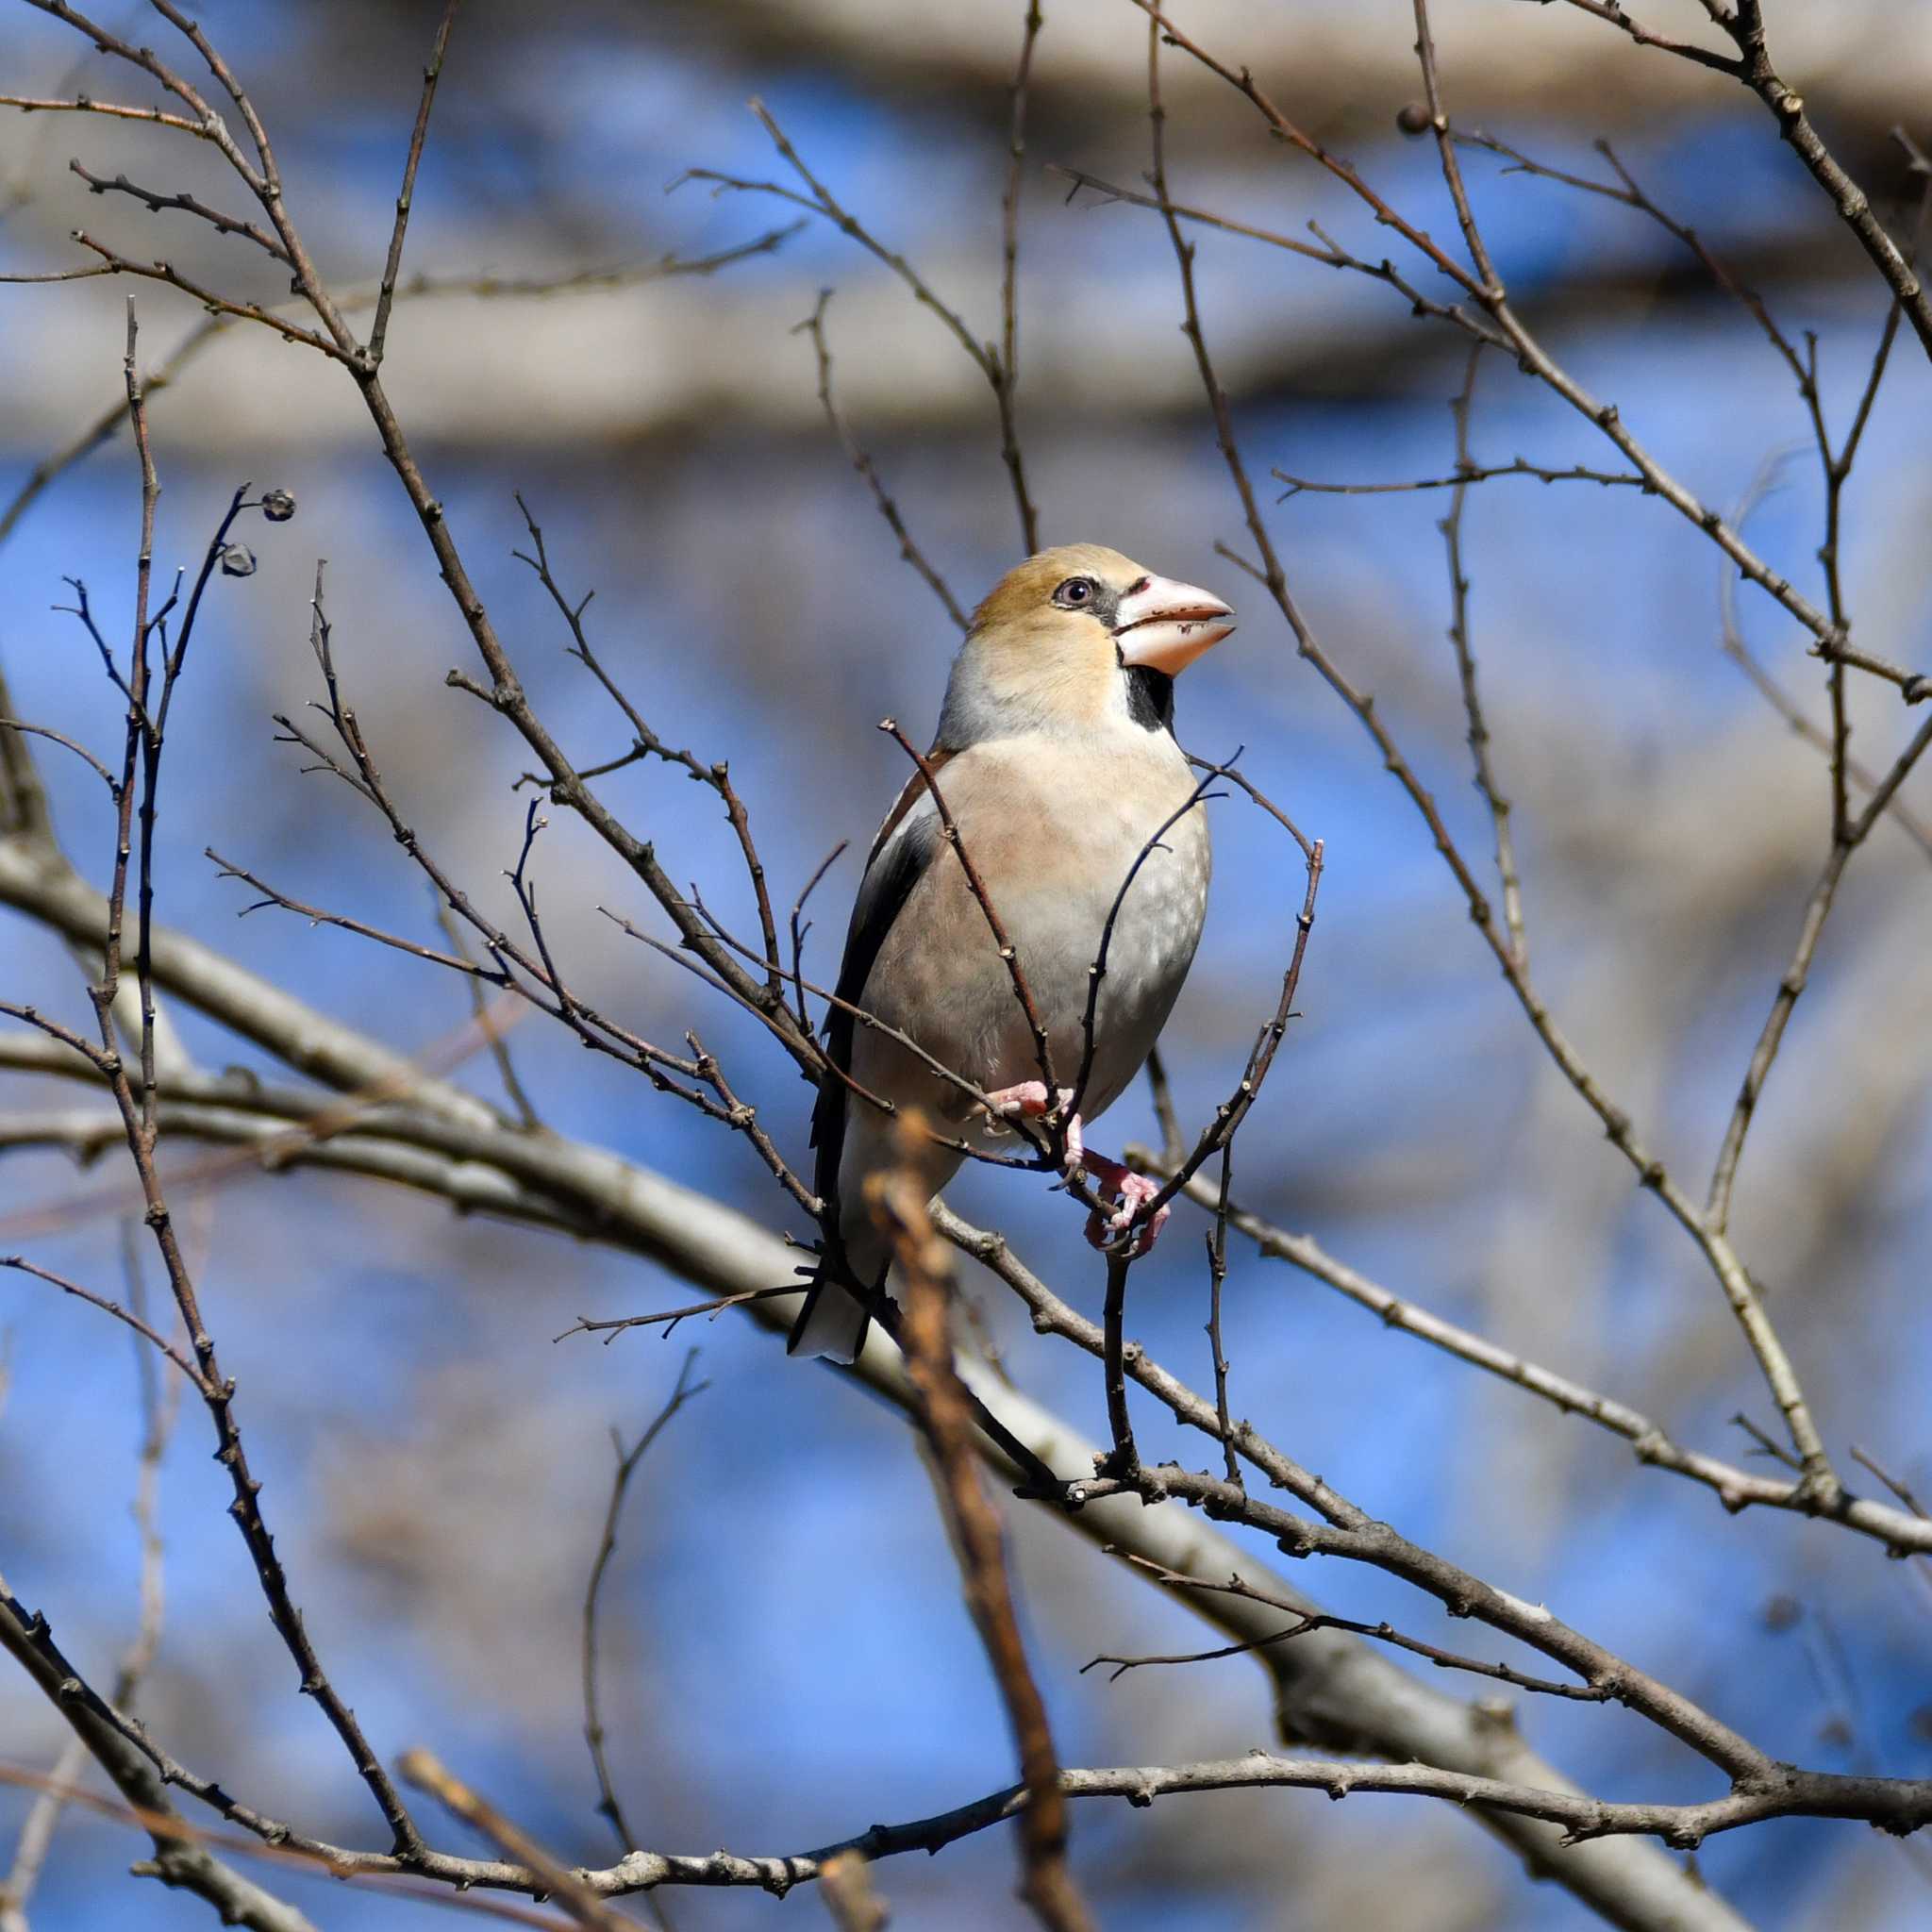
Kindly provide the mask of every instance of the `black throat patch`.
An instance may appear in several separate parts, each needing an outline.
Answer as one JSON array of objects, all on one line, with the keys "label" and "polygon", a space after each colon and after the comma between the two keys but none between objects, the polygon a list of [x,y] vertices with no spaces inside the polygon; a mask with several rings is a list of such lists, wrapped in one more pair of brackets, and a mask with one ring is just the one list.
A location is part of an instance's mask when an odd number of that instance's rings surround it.
[{"label": "black throat patch", "polygon": [[1127,706],[1130,718],[1147,731],[1172,730],[1174,717],[1174,677],[1148,666],[1123,666],[1127,687]]}]

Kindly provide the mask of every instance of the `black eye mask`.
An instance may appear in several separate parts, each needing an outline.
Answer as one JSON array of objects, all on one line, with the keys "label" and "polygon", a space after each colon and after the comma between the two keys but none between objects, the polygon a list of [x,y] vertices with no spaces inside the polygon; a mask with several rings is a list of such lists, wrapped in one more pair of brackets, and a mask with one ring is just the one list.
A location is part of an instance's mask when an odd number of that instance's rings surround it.
[{"label": "black eye mask", "polygon": [[1053,601],[1058,608],[1095,617],[1111,632],[1117,625],[1123,591],[1095,576],[1079,579],[1091,586],[1087,601],[1076,603],[1063,601],[1057,587]]}]

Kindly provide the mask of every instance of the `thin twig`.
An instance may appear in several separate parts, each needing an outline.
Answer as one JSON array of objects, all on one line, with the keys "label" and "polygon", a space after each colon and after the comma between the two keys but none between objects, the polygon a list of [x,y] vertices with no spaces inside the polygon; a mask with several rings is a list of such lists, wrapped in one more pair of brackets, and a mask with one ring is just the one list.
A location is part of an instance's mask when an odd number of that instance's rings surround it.
[{"label": "thin twig", "polygon": [[1178,808],[1169,814],[1141,843],[1111,902],[1104,921],[1094,958],[1088,969],[1088,989],[1082,1015],[1082,1055],[1067,1110],[1073,1115],[1080,1115],[1097,1054],[1097,1014],[1116,925],[1128,894],[1143,865],[1154,853],[1169,851],[1163,842],[1169,831],[1210,798],[1225,796],[1211,792],[1212,783],[1241,757],[1240,748],[1224,765],[1204,766],[1204,775]]},{"label": "thin twig", "polygon": [[1736,0],[1735,6],[1706,8],[1738,49],[1735,57],[1721,56],[1693,45],[1673,42],[1638,26],[1614,0],[1567,0],[1571,6],[1608,22],[1637,42],[1730,75],[1757,95],[1776,120],[1781,139],[1792,148],[1878,271],[1927,352],[1932,357],[1932,300],[1911,261],[1888,234],[1863,191],[1821,140],[1807,114],[1805,101],[1776,70],[1768,52],[1761,0]]},{"label": "thin twig", "polygon": [[1132,1226],[1149,1222],[1213,1155],[1226,1148],[1257,1102],[1288,1028],[1312,928],[1324,859],[1324,841],[1307,841],[1305,894],[1295,921],[1295,936],[1274,1011],[1262,1027],[1233,1092],[1221,1104],[1193,1147],[1155,1196],[1137,1208]]},{"label": "thin twig", "polygon": [[[1824,929],[1848,862],[1932,742],[1932,718],[1926,720],[1901,752],[1857,815],[1836,837],[1801,917],[1798,938],[1755,1045],[1717,1155],[1703,1216],[1704,1224],[1711,1239],[1723,1240],[1727,1225],[1735,1182],[1747,1134],[1794,1008],[1806,989]],[[1809,1473],[1813,1457],[1800,1441]]]},{"label": "thin twig", "polygon": [[618,1332],[639,1327],[665,1324],[667,1337],[682,1321],[701,1316],[710,1318],[727,1309],[743,1304],[803,1292],[797,1284],[782,1284],[719,1297],[685,1307],[646,1315],[608,1319],[578,1318],[572,1327],[552,1338],[556,1343],[580,1333],[605,1333],[607,1347]]},{"label": "thin twig", "polygon": [[1209,1270],[1210,1304],[1207,1332],[1209,1339],[1216,1409],[1224,1455],[1224,1474],[1228,1482],[1239,1485],[1242,1479],[1231,1440],[1232,1432],[1228,1401],[1228,1363],[1223,1345],[1222,1320],[1223,1291],[1227,1270],[1225,1251],[1232,1148],[1231,1143],[1222,1146],[1218,1191],[1213,1227],[1205,1239]]},{"label": "thin twig", "polygon": [[1236,1575],[1212,1583],[1128,1555],[1126,1560],[1158,1582],[1179,1592],[1214,1591],[1270,1605],[1297,1619],[1293,1625],[1249,1641],[1188,1654],[1129,1657],[1099,1656],[1081,1667],[1081,1674],[1103,1665],[1113,1665],[1109,1682],[1146,1666],[1187,1664],[1242,1655],[1323,1629],[1337,1629],[1382,1642],[1424,1658],[1437,1667],[1481,1675],[1528,1692],[1570,1701],[1602,1703],[1610,1697],[1608,1687],[1561,1682],[1524,1674],[1499,1662],[1489,1662],[1449,1651],[1399,1632],[1385,1620],[1374,1624],[1324,1613],[1308,1613]]},{"label": "thin twig", "polygon": [[806,1004],[806,991],[802,967],[805,941],[810,928],[809,922],[802,923],[802,917],[808,900],[830,868],[848,847],[850,841],[842,838],[833,846],[809,877],[792,906],[789,919],[789,928],[791,945],[791,974],[797,1004],[796,1009],[801,1026],[810,1031],[811,1022]]},{"label": "thin twig", "polygon": [[1521,888],[1511,830],[1511,803],[1500,791],[1491,755],[1491,736],[1482,706],[1469,622],[1469,583],[1463,565],[1462,523],[1468,489],[1465,472],[1471,467],[1470,419],[1482,347],[1471,348],[1463,385],[1452,407],[1456,437],[1456,459],[1459,476],[1448,514],[1439,526],[1444,541],[1450,581],[1452,614],[1449,635],[1457,660],[1476,787],[1487,804],[1493,826],[1494,855],[1501,886],[1505,924],[1510,949],[1520,962],[1528,962]]},{"label": "thin twig", "polygon": [[[1270,474],[1288,486],[1276,501],[1287,502],[1303,493],[1358,495],[1407,493],[1441,490],[1463,491],[1468,485],[1506,477],[1531,477],[1546,484],[1574,481],[1587,482],[1605,487],[1628,486],[1647,494],[1657,493],[1647,479],[1638,473],[1592,470],[1581,464],[1559,468],[1536,464],[1519,456],[1507,464],[1460,466],[1454,475],[1373,483],[1341,483],[1298,476],[1275,468]],[[1473,354],[1488,344],[1479,340],[1471,344]]]},{"label": "thin twig", "polygon": [[678,1410],[710,1386],[708,1382],[691,1382],[699,1351],[688,1349],[670,1397],[628,1451],[614,1429],[610,1432],[616,1461],[600,1538],[588,1580],[581,1616],[581,1669],[585,1737],[600,1791],[596,1810],[609,1822],[625,1852],[634,1852],[641,1847],[623,1810],[605,1750],[606,1732],[600,1709],[598,1689],[597,1615],[600,1588],[615,1551],[618,1523],[630,1481],[641,1462]]},{"label": "thin twig", "polygon": [[[145,1218],[157,1242],[196,1365],[197,1385],[215,1429],[218,1456],[234,1492],[230,1512],[254,1562],[273,1624],[298,1667],[302,1690],[320,1704],[393,1831],[396,1855],[407,1859],[425,1849],[412,1821],[349,1708],[337,1692],[310,1641],[258,1504],[259,1482],[252,1474],[234,1411],[235,1385],[220,1366],[157,1169],[156,1075],[153,1042],[152,897],[155,794],[164,743],[161,723],[187,648],[192,610],[172,653],[163,647],[160,701],[150,709],[150,591],[156,504],[160,491],[149,443],[137,357],[138,335],[131,302],[124,370],[142,486],[142,508],[127,690],[130,701],[100,979],[88,989],[96,1015],[101,1045],[88,1054],[112,1092],[142,1190]],[[137,772],[142,779],[135,964],[142,1013],[139,1096],[117,1047],[114,1013],[123,967],[125,913],[133,836]],[[242,504],[238,491],[228,521]]]},{"label": "thin twig", "polygon": [[813,314],[795,325],[792,333],[805,332],[811,338],[815,352],[819,400],[828,424],[856,472],[867,485],[881,516],[899,542],[900,556],[926,584],[962,634],[970,628],[970,620],[946,581],[911,536],[895,501],[886,490],[872,458],[837,408],[832,394],[832,360],[824,325],[825,311],[835,291],[822,288]]},{"label": "thin twig", "polygon": [[291,322],[261,305],[230,299],[181,275],[165,258],[138,263],[81,230],[75,229],[70,239],[100,258],[98,265],[47,273],[0,275],[0,284],[54,283],[124,275],[162,283],[189,295],[203,308],[234,318],[254,321],[286,339],[344,362],[349,358],[325,336]]},{"label": "thin twig", "polygon": [[[1809,1499],[1820,1513],[1836,1513],[1844,1499],[1791,1362],[1766,1312],[1759,1291],[1724,1233],[1707,1227],[1701,1210],[1636,1134],[1628,1115],[1613,1103],[1550,1013],[1437,808],[1366,694],[1344,675],[1315,637],[1294,598],[1263,519],[1236,441],[1226,396],[1217,377],[1202,333],[1190,247],[1169,203],[1164,166],[1157,56],[1163,38],[1179,46],[1245,96],[1283,139],[1315,157],[1378,211],[1387,207],[1347,164],[1337,161],[1288,122],[1244,73],[1236,74],[1177,31],[1149,0],[1132,0],[1150,16],[1150,108],[1154,146],[1153,184],[1176,256],[1185,313],[1184,331],[1192,346],[1225,461],[1261,563],[1249,567],[1269,591],[1294,635],[1298,648],[1370,734],[1387,769],[1410,797],[1468,902],[1473,922],[1492,952],[1545,1049],[1603,1124],[1607,1136],[1695,1241],[1716,1277],[1807,1463]],[[1700,507],[1657,468],[1621,427],[1613,408],[1595,406],[1543,355],[1497,296],[1490,309],[1500,324],[1507,319],[1521,358],[1599,425],[1679,508]],[[1745,575],[1763,583],[1768,573],[1713,510],[1696,516]],[[1792,593],[1779,598],[1819,638],[1836,637],[1822,614]],[[1446,274],[1476,294],[1483,286],[1429,242],[1425,251]]]},{"label": "thin twig", "polygon": [[[1243,95],[1281,142],[1319,162],[1371,210],[1377,222],[1392,227],[1487,314],[1489,326],[1474,330],[1467,315],[1418,300],[1410,302],[1414,313],[1450,319],[1482,339],[1499,341],[1525,373],[1541,381],[1611,441],[1657,494],[1732,558],[1742,575],[1774,599],[1813,636],[1816,654],[1856,665],[1900,686],[1903,696],[1932,696],[1932,678],[1915,686],[1912,673],[1850,647],[1831,619],[1746,545],[1734,529],[1659,465],[1624,425],[1615,405],[1600,402],[1562,369],[1509,307],[1503,289],[1464,267],[1398,212],[1346,161],[1330,153],[1291,121],[1258,87],[1250,73],[1227,66],[1175,26],[1152,0],[1135,0],[1160,36]],[[1361,268],[1359,264],[1316,229],[1330,250],[1331,265]],[[1177,238],[1178,208],[1170,202],[1165,216]],[[1166,199],[1163,190],[1153,200],[1158,208]],[[1454,167],[1454,142],[1446,144]]]},{"label": "thin twig", "polygon": [[78,159],[71,159],[68,168],[98,196],[113,192],[127,194],[157,213],[172,208],[191,213],[212,226],[219,235],[236,234],[249,240],[279,262],[292,266],[287,251],[277,241],[249,222],[229,217],[187,193],[160,194],[130,180],[124,172],[110,180],[90,172]]},{"label": "thin twig", "polygon": [[[1120,1494],[1150,1501],[1176,1499],[1270,1537],[1293,1557],[1333,1556],[1382,1571],[1438,1599],[1458,1616],[1470,1616],[1522,1641],[1590,1684],[1609,1684],[1615,1698],[1736,1779],[1750,1780],[1771,1774],[1774,1762],[1759,1747],[1678,1690],[1609,1652],[1540,1606],[1524,1603],[1403,1536],[1242,1422],[1230,1435],[1238,1453],[1266,1478],[1270,1492],[1286,1491],[1307,1513],[1285,1507],[1226,1480],[1170,1461],[1073,1485],[1067,1500],[1077,1508]],[[987,1262],[1027,1303],[1037,1330],[1061,1337],[1102,1362],[1108,1349],[1103,1327],[1077,1313],[1014,1258],[998,1238],[980,1235],[936,1204],[933,1224],[946,1238]],[[1124,1353],[1124,1373],[1185,1426],[1215,1439],[1220,1428],[1214,1404],[1135,1348]]]},{"label": "thin twig", "polygon": [[43,738],[62,747],[80,758],[103,780],[111,797],[118,802],[119,783],[113,774],[102,760],[76,741],[55,729],[9,718],[0,717],[0,731],[11,731]]},{"label": "thin twig", "polygon": [[[491,275],[413,275],[395,289],[396,299],[408,300],[465,296],[482,300],[550,297],[565,293],[624,289],[667,277],[708,275],[753,255],[774,252],[808,224],[802,219],[707,257],[680,258],[671,253],[642,265],[580,269],[547,277],[514,277]],[[0,543],[4,543],[26,511],[53,482],[112,437],[126,419],[125,394],[117,396],[76,438],[36,467],[0,513]],[[240,317],[218,311],[204,318],[144,378],[144,393],[150,399],[162,391],[210,342],[228,332]],[[346,292],[340,304],[346,313],[372,307],[378,291],[372,287]]]},{"label": "thin twig", "polygon": [[[775,961],[778,955],[777,936],[763,864],[754,841],[745,807],[731,783],[728,764],[722,759],[706,765],[688,750],[674,749],[658,739],[591,649],[582,617],[595,592],[587,592],[575,605],[565,596],[551,571],[544,536],[520,491],[514,496],[531,540],[534,555],[516,550],[511,554],[532,570],[565,621],[573,640],[568,652],[584,665],[625,717],[638,749],[685,771],[691,779],[711,788],[723,802],[754,892],[766,960]],[[764,1000],[782,1013],[785,1008],[784,990],[777,967],[767,967]]]},{"label": "thin twig", "polygon": [[[1259,1255],[1286,1262],[1334,1289],[1377,1318],[1386,1327],[1415,1337],[1544,1401],[1565,1415],[1576,1414],[1629,1443],[1640,1463],[1675,1473],[1709,1488],[1731,1513],[1756,1507],[1818,1514],[1815,1501],[1801,1484],[1777,1480],[1682,1446],[1653,1416],[1496,1344],[1382,1285],[1332,1255],[1310,1236],[1285,1229],[1230,1201],[1229,1224],[1254,1242]],[[1896,1553],[1932,1551],[1932,1524],[1870,1500],[1847,1494],[1830,1517]],[[1189,1198],[1211,1213],[1217,1205],[1215,1189],[1198,1175],[1186,1190]],[[1149,1150],[1130,1146],[1124,1151],[1130,1164],[1159,1174],[1168,1166]]]},{"label": "thin twig", "polygon": [[[508,875],[530,930],[534,952],[522,946],[484,915],[426,848],[388,791],[354,711],[344,704],[333,657],[333,634],[324,602],[320,564],[311,607],[311,641],[327,696],[321,708],[349,758],[346,765],[285,714],[275,714],[286,741],[299,744],[382,812],[394,836],[431,883],[444,906],[476,931],[498,966],[496,973],[352,920],[306,906],[235,867],[230,869],[264,892],[268,902],[351,930],[476,979],[488,979],[569,1026],[582,1043],[640,1072],[658,1091],[668,1093],[744,1135],[777,1179],[808,1212],[816,1198],[791,1169],[751,1108],[701,1091],[708,1084],[717,1094],[721,1079],[715,1062],[669,1053],[587,1005],[565,982],[548,947],[527,867],[535,837],[543,824],[532,801],[518,866]],[[715,767],[708,779],[737,803],[726,774]],[[771,1024],[769,1012],[752,1006]]]},{"label": "thin twig", "polygon": [[178,1348],[149,1324],[139,1313],[18,1254],[0,1255],[0,1269],[15,1271],[37,1278],[114,1317],[158,1351],[183,1374],[205,1400],[211,1394],[201,1372]]},{"label": "thin twig", "polygon": [[1677,220],[1648,194],[1607,140],[1598,139],[1592,144],[1617,175],[1617,183],[1601,182],[1537,160],[1519,148],[1479,130],[1451,130],[1451,138],[1458,146],[1477,148],[1495,154],[1510,163],[1504,173],[1519,173],[1552,181],[1592,195],[1612,200],[1644,214],[1692,254],[1717,286],[1744,308],[1804,392],[1807,380],[1804,360],[1787,332],[1776,323],[1761,294],[1737,278],[1692,227]]},{"label": "thin twig", "polygon": [[[158,1525],[158,1495],[160,1469],[179,1411],[179,1382],[157,1380],[152,1355],[138,1345],[133,1357],[142,1426],[132,1512],[141,1549],[137,1627],[116,1668],[111,1695],[116,1707],[131,1708],[159,1647],[164,1608],[163,1547]],[[0,1882],[0,1932],[27,1932],[26,1905],[37,1885],[57,1825],[67,1802],[61,1788],[74,1785],[91,1757],[85,1740],[77,1733],[68,1740],[21,1829],[12,1864]],[[131,1322],[146,1324],[146,1295],[140,1266],[137,1224],[125,1219],[121,1224],[123,1263]],[[176,1364],[194,1375],[185,1359],[175,1354]]]},{"label": "thin twig", "polygon": [[[1767,670],[1743,640],[1737,611],[1736,576],[1726,561],[1722,560],[1719,575],[1720,647],[1794,734],[1831,758],[1834,752],[1834,736],[1808,717],[1790,691]],[[1894,791],[1887,806],[1887,815],[1932,858],[1932,827]],[[1775,463],[1764,464],[1732,514],[1740,527],[1768,490],[1774,475]],[[1881,776],[1849,751],[1844,758],[1844,772],[1851,784],[1866,795],[1877,788]]]},{"label": "thin twig", "polygon": [[1024,19],[1022,45],[1009,92],[1008,162],[1002,202],[1002,342],[995,393],[1000,414],[1002,458],[1007,466],[1020,519],[1023,551],[1028,557],[1040,549],[1037,511],[1028,495],[1017,430],[1018,349],[1018,256],[1026,112],[1031,64],[1043,19],[1039,0],[1028,0]]},{"label": "thin twig", "polygon": [[[857,1024],[897,1044],[974,1106],[991,1113],[993,1104],[986,1091],[916,1041],[912,1036],[811,979],[798,976],[796,990],[822,999],[834,1008],[851,1016]],[[1036,1133],[1033,1122],[1019,1115],[1004,1123],[1037,1150],[1033,1157],[1010,1156],[926,1127],[927,1137],[935,1143],[987,1164],[1050,1171],[1055,1165],[1043,1134]],[[641,930],[606,907],[598,908],[627,935],[722,991],[701,968],[675,947]],[[840,1078],[848,1091],[883,1115],[899,1114],[898,1105],[875,1093],[827,1058],[825,1068]],[[722,941],[747,959],[758,960],[756,952],[719,928],[714,928]]]},{"label": "thin twig", "polygon": [[473,1018],[485,1034],[504,1089],[523,1125],[535,1132],[543,1125],[512,1060],[506,1031],[496,1024],[491,1003],[484,997],[483,981],[508,976],[489,974],[477,966],[458,920],[441,896],[431,891],[433,912],[455,956],[473,970],[465,980],[472,1006]]},{"label": "thin twig", "polygon": [[1158,1043],[1149,1050],[1145,1067],[1155,1116],[1161,1132],[1163,1157],[1170,1166],[1177,1166],[1186,1155],[1187,1143],[1181,1127],[1165,1065]]},{"label": "thin twig", "polygon": [[228,859],[212,847],[205,847],[203,855],[218,868],[217,877],[244,882],[262,896],[237,913],[238,919],[271,907],[284,909],[317,925],[329,925],[465,976],[474,986],[487,983],[513,991],[516,982],[500,967],[482,966],[460,952],[444,952],[414,940],[306,903],[279,890],[251,871]]},{"label": "thin twig", "polygon": [[[995,399],[1002,429],[1002,457],[1008,468],[1027,549],[1037,548],[1037,518],[1027,491],[1023,457],[1012,420],[1012,389],[999,346],[979,341],[958,311],[943,301],[905,256],[884,245],[858,217],[845,208],[809,168],[761,101],[755,98],[748,104],[780,156],[807,186],[805,194],[774,182],[748,179],[704,168],[691,168],[680,178],[711,183],[719,191],[771,195],[823,216],[878,259],[903,282],[918,301],[936,315],[987,380]],[[1030,26],[1022,59],[1030,60],[1032,30]],[[1024,66],[1015,92],[1024,90]]]},{"label": "thin twig", "polygon": [[1690,42],[1677,42],[1645,27],[1630,16],[1619,0],[1568,0],[1568,4],[1606,21],[1625,34],[1638,45],[1655,48],[1715,71],[1734,75],[1740,71],[1734,58]]},{"label": "thin twig", "polygon": [[371,367],[379,367],[383,359],[390,317],[399,274],[407,228],[413,204],[415,180],[425,146],[430,114],[448,43],[461,0],[446,0],[423,77],[423,88],[396,203],[394,219],[367,344],[367,357]]}]

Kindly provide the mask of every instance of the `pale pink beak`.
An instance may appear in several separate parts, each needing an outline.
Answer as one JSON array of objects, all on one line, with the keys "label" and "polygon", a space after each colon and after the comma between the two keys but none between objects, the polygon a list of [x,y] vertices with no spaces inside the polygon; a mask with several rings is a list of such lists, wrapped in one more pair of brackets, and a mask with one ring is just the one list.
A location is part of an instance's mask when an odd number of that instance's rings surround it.
[{"label": "pale pink beak", "polygon": [[1121,600],[1114,635],[1125,666],[1149,668],[1173,676],[1235,629],[1233,609],[1211,594],[1195,587],[1150,575]]}]

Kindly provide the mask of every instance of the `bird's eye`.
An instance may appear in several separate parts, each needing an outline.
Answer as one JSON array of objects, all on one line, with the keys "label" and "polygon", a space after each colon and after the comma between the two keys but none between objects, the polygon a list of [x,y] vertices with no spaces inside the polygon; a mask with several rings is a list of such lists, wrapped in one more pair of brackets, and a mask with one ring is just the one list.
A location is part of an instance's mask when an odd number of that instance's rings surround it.
[{"label": "bird's eye", "polygon": [[1061,582],[1053,594],[1053,601],[1063,608],[1077,608],[1087,606],[1094,597],[1097,587],[1091,578],[1076,576]]}]

